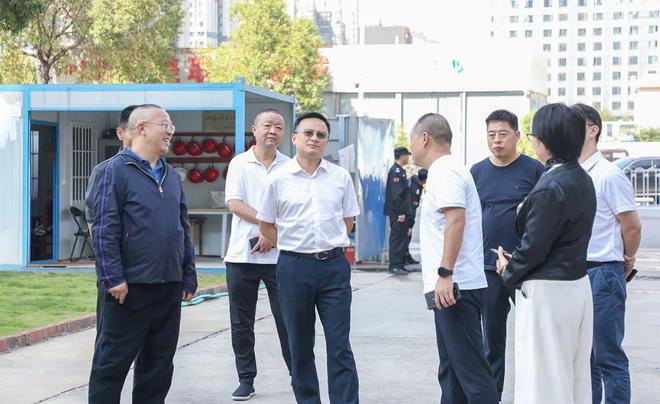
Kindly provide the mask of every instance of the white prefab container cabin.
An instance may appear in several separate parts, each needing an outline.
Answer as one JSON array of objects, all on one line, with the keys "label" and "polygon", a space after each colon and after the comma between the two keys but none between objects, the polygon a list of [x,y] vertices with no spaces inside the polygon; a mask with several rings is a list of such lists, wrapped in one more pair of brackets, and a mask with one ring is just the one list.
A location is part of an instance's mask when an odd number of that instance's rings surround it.
[{"label": "white prefab container cabin", "polygon": [[[285,117],[286,134],[291,133],[295,110],[295,98],[247,85],[240,79],[236,83],[218,84],[62,85],[0,85],[0,242],[0,268],[11,269],[57,262],[70,257],[77,228],[70,211],[71,206],[83,208],[89,173],[97,163],[115,153],[120,144],[113,136],[121,109],[133,104],[158,104],[168,111],[176,128],[175,138],[188,142],[194,140],[200,143],[207,138],[231,144],[235,153],[243,152],[251,139],[249,134],[255,116],[264,109],[275,108]],[[212,209],[211,192],[224,190],[224,180],[221,174],[217,181],[193,184],[186,180],[184,185],[190,209],[195,210],[202,216],[207,214],[202,234],[197,234],[197,248],[203,248],[206,254],[222,256],[226,248],[228,215],[217,215],[223,209]],[[167,161],[190,170],[196,166],[202,170],[213,164],[221,173],[229,161],[212,154],[195,157],[173,156],[170,151]],[[292,153],[288,135],[281,148],[287,155]]]}]

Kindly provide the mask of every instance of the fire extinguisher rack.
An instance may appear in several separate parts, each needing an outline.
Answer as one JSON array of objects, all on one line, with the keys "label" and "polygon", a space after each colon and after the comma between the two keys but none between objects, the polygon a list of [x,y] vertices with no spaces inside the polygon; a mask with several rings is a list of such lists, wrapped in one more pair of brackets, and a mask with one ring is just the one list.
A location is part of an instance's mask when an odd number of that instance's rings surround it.
[{"label": "fire extinguisher rack", "polygon": [[[203,153],[199,156],[179,156],[173,155],[171,151],[165,156],[167,162],[171,164],[218,164],[229,163],[229,162],[233,156],[226,158],[219,156],[210,156],[216,153]],[[217,131],[213,132],[206,132],[200,131],[198,132],[176,132],[174,139],[175,140],[183,138],[191,138],[198,137],[206,139],[207,138],[214,138],[223,139],[227,137],[235,137],[235,132],[221,132]],[[245,137],[251,137],[254,135],[250,132],[246,132]]]}]

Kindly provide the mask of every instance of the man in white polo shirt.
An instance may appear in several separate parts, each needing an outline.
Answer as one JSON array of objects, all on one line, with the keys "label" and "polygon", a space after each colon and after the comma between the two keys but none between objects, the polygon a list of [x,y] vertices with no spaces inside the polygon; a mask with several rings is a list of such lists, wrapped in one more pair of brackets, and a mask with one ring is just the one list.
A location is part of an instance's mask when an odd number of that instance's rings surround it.
[{"label": "man in white polo shirt", "polygon": [[330,129],[327,119],[319,113],[306,113],[296,119],[292,139],[297,151],[297,155],[267,181],[257,216],[262,234],[279,248],[280,254],[277,264],[277,280],[281,308],[288,335],[292,361],[292,386],[298,403],[320,403],[319,385],[314,358],[316,309],[324,329],[326,344],[330,403],[358,404],[358,377],[350,342],[351,270],[342,248],[349,245],[348,234],[352,228],[354,217],[360,213],[352,179],[346,170],[324,160],[323,155],[328,144]]},{"label": "man in white polo shirt", "polygon": [[587,123],[585,141],[580,158],[582,166],[592,178],[596,192],[597,208],[587,254],[587,268],[592,290],[594,315],[594,327],[591,363],[593,403],[601,403],[604,387],[605,395],[605,403],[629,403],[631,399],[630,379],[628,359],[622,347],[625,328],[626,279],[633,269],[636,253],[641,241],[641,224],[637,213],[632,184],[619,168],[604,158],[597,148],[602,126],[601,117],[595,109],[584,104],[577,104],[572,107],[584,115]]},{"label": "man in white polo shirt", "polygon": [[239,385],[232,395],[232,399],[242,401],[250,399],[255,393],[253,385],[257,372],[254,348],[255,344],[254,326],[259,285],[261,280],[265,283],[273,316],[275,321],[283,356],[287,366],[290,370],[290,356],[287,337],[279,305],[275,265],[279,255],[278,251],[259,231],[256,209],[260,200],[266,178],[284,167],[290,159],[276,149],[282,141],[285,126],[283,117],[275,109],[268,109],[259,113],[255,118],[252,130],[257,143],[247,151],[234,157],[229,165],[225,189],[225,200],[233,216],[229,246],[225,260],[227,271],[227,283],[229,294],[232,343],[239,380]]},{"label": "man in white polo shirt", "polygon": [[[428,169],[425,197],[422,202],[420,225],[420,240],[423,287],[424,293],[433,291],[437,308],[434,312],[437,344],[440,362],[438,377],[442,390],[441,403],[497,404],[498,392],[488,363],[485,357],[480,315],[483,291],[487,284],[483,268],[481,205],[475,184],[468,169],[451,155],[452,132],[447,120],[439,114],[431,113],[422,116],[414,126],[410,136],[414,163]],[[454,282],[459,286],[461,298],[457,298],[453,291]]]}]

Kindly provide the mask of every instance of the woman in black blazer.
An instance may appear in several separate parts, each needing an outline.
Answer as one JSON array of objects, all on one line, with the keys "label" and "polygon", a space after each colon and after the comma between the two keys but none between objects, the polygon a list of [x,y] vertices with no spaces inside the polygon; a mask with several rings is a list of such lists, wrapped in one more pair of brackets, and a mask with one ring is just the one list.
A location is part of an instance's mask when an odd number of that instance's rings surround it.
[{"label": "woman in black blazer", "polygon": [[593,310],[590,286],[586,270],[586,255],[596,208],[595,193],[591,178],[579,165],[578,160],[584,139],[586,121],[581,114],[562,104],[549,104],[538,110],[533,119],[531,143],[540,161],[546,164],[547,169],[535,187],[519,207],[517,226],[522,240],[508,261],[500,248],[498,267],[506,285],[516,289],[515,358],[515,403],[590,403],[592,399],[590,361],[593,327]]}]

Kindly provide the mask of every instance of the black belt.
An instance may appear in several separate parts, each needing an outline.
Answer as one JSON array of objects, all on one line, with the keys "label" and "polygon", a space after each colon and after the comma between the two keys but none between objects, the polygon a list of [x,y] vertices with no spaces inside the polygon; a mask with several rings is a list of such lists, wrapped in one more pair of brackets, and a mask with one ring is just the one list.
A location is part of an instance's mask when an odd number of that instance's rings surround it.
[{"label": "black belt", "polygon": [[313,253],[299,253],[291,251],[281,250],[280,253],[291,256],[300,257],[308,257],[313,258],[319,261],[323,261],[334,258],[339,255],[344,253],[343,247],[337,247],[330,250]]},{"label": "black belt", "polygon": [[600,262],[594,261],[586,261],[586,265],[587,269],[590,269],[596,267],[602,266],[604,265],[617,263],[617,261]]}]

